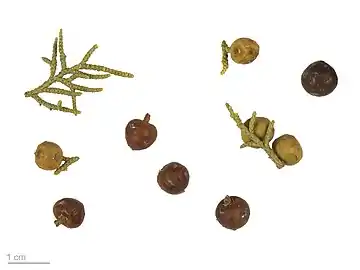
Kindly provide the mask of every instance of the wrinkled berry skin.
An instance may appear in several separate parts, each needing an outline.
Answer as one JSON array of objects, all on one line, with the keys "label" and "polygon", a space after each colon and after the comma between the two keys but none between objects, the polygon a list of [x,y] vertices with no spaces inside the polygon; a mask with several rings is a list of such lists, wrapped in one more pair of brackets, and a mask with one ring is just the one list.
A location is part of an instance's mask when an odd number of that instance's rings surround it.
[{"label": "wrinkled berry skin", "polygon": [[60,200],[59,200],[54,204],[53,209],[53,213],[56,219],[54,223],[57,226],[63,225],[64,226],[71,229],[79,227],[83,222],[85,217],[85,212],[84,205],[79,201],[75,199],[71,198],[64,198]]}]

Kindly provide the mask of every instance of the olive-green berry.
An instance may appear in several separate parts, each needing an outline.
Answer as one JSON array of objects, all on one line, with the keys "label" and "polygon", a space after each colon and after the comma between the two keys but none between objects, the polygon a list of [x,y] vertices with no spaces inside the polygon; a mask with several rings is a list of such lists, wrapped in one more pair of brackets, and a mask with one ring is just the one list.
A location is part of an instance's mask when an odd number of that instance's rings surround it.
[{"label": "olive-green berry", "polygon": [[275,139],[272,144],[272,148],[276,154],[284,163],[284,164],[289,166],[297,164],[302,159],[303,155],[303,151],[301,146],[299,142],[293,135],[285,134]]},{"label": "olive-green berry", "polygon": [[[268,127],[270,123],[270,120],[266,118],[262,117],[256,117],[254,129],[254,133],[256,137],[257,137],[262,141],[264,140]],[[241,132],[241,136],[244,143],[246,144],[252,141],[251,140],[244,132]],[[271,129],[270,134],[269,141],[271,141],[274,136],[274,133],[275,131],[273,127],[272,130]],[[250,120],[252,119],[248,119],[244,124],[247,128],[249,128]],[[250,147],[255,148],[260,148],[257,146],[253,145],[249,145]]]}]

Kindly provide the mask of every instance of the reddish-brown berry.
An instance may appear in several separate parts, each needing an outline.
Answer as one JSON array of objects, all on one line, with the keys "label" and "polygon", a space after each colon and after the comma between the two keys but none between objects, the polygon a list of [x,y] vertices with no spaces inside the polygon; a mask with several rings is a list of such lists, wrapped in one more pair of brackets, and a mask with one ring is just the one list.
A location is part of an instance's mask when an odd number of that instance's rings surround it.
[{"label": "reddish-brown berry", "polygon": [[216,218],[221,225],[227,229],[236,230],[244,226],[248,222],[250,215],[250,209],[248,203],[243,199],[239,197],[235,196],[227,196],[222,200],[221,200],[217,206],[215,213]]},{"label": "reddish-brown berry", "polygon": [[189,183],[189,172],[185,166],[177,162],[171,162],[163,167],[159,172],[157,178],[157,182],[161,189],[170,194],[174,195],[183,193],[187,187]]},{"label": "reddish-brown berry", "polygon": [[84,221],[85,213],[84,205],[79,201],[75,199],[71,198],[63,198],[55,203],[53,207],[53,212],[56,219],[54,222],[56,226],[62,225],[70,229],[79,227],[83,222]]},{"label": "reddish-brown berry", "polygon": [[144,120],[138,119],[134,119],[129,121],[125,129],[125,136],[128,146],[133,150],[143,150],[148,148],[156,141],[157,137],[157,128],[153,125],[149,123],[150,119],[150,115],[146,113]]}]

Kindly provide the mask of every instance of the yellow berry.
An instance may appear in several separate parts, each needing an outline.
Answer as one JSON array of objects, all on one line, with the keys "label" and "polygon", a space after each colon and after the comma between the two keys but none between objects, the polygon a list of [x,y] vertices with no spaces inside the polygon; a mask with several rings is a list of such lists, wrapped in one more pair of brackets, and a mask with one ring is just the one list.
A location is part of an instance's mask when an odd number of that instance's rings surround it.
[{"label": "yellow berry", "polygon": [[[254,129],[254,133],[256,137],[257,137],[262,141],[264,140],[270,120],[266,118],[262,117],[256,117]],[[242,139],[244,143],[247,143],[251,141],[249,137],[243,132],[241,132]],[[272,128],[272,130],[270,133],[270,137],[269,142],[274,136],[274,128]],[[249,119],[243,124],[248,128],[249,128],[249,124],[251,119]],[[258,148],[260,147],[253,146],[253,148]]]},{"label": "yellow berry", "polygon": [[232,43],[230,47],[230,55],[233,61],[238,64],[248,64],[252,62],[258,57],[259,53],[259,46],[256,41],[253,40],[249,38],[239,38]]},{"label": "yellow berry", "polygon": [[58,168],[63,160],[63,152],[61,148],[56,143],[46,141],[40,144],[39,144],[36,150],[35,155],[35,162],[39,168],[40,168],[44,170],[54,170]]},{"label": "yellow berry", "polygon": [[294,165],[296,164],[302,159],[303,155],[303,151],[301,146],[297,139],[294,136],[286,134],[275,139],[272,145],[273,150],[280,159],[287,165]]}]

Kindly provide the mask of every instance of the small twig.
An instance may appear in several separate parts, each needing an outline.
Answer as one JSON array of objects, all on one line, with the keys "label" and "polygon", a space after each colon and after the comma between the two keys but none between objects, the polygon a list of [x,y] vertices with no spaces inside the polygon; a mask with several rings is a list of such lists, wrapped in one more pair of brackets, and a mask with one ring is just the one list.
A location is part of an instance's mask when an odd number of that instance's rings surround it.
[{"label": "small twig", "polygon": [[269,146],[270,141],[272,138],[272,131],[273,133],[275,121],[270,121],[269,125],[268,125],[264,140],[264,145]]},{"label": "small twig", "polygon": [[57,108],[60,109],[61,109],[62,105],[62,101],[60,99],[57,103]]},{"label": "small twig", "polygon": [[231,205],[232,201],[231,197],[227,195],[223,200],[223,206],[226,207],[230,205]]},{"label": "small twig", "polygon": [[101,79],[105,79],[110,77],[112,75],[110,74],[91,74],[79,71],[70,76],[68,80],[71,81],[72,81],[78,78],[85,79],[94,79],[96,80]]},{"label": "small twig", "polygon": [[71,82],[67,79],[59,78],[57,81],[63,84],[71,89],[77,90],[85,92],[100,92],[104,89],[102,88],[94,88],[86,87],[81,85],[75,84]]},{"label": "small twig", "polygon": [[103,72],[109,73],[114,75],[122,77],[133,78],[134,76],[133,74],[126,72],[120,71],[113,69],[108,68],[103,66],[90,64],[82,64],[80,68],[81,69],[91,70]]},{"label": "small twig", "polygon": [[223,40],[221,44],[222,52],[222,69],[220,73],[222,75],[224,75],[228,69],[229,68],[228,59],[228,54],[230,49],[225,40]]},{"label": "small twig", "polygon": [[[72,107],[74,111],[74,115],[77,115],[76,110],[77,112],[77,106],[76,97],[74,96],[71,97],[72,101]],[[74,88],[70,85],[68,86],[72,93],[75,93],[76,92]]]},{"label": "small twig", "polygon": [[80,114],[82,112],[78,110],[74,111],[75,110],[71,108],[63,107],[59,108],[57,105],[50,103],[41,98],[38,94],[35,94],[31,96],[34,100],[38,102],[40,106],[43,106],[49,109],[50,110],[55,110],[68,113]]},{"label": "small twig", "polygon": [[59,219],[55,220],[54,223],[56,226],[57,227],[59,227],[62,223],[63,225],[63,221],[59,216]]},{"label": "small twig", "polygon": [[56,88],[50,87],[48,88],[42,89],[42,91],[40,92],[46,93],[57,94],[71,96],[81,96],[82,94],[82,92],[75,92],[59,88]]},{"label": "small twig", "polygon": [[55,170],[54,174],[57,175],[64,171],[67,171],[68,167],[79,160],[81,158],[77,157],[75,157],[67,158],[65,157],[63,158],[64,162],[59,168]]},{"label": "small twig", "polygon": [[253,112],[251,119],[250,117],[249,126],[249,131],[250,133],[254,133],[255,126],[256,120],[256,112]]},{"label": "small twig", "polygon": [[86,53],[81,62],[81,64],[83,64],[87,63],[87,62],[90,58],[91,56],[95,51],[98,47],[98,45],[96,44],[91,48],[90,49],[87,53]]},{"label": "small twig", "polygon": [[42,57],[42,60],[47,64],[51,65],[51,60],[50,59],[46,57]]},{"label": "small twig", "polygon": [[66,61],[66,56],[64,51],[63,38],[63,34],[62,29],[60,29],[59,34],[59,51],[61,66],[62,70],[66,69],[67,66]]},{"label": "small twig", "polygon": [[68,219],[67,217],[66,217],[62,214],[60,214],[54,222],[54,225],[55,223],[56,227],[60,227],[59,226],[66,223]]},{"label": "small twig", "polygon": [[258,145],[255,143],[251,141],[250,141],[246,143],[244,143],[239,147],[242,149],[248,147],[257,148]]},{"label": "small twig", "polygon": [[[259,139],[256,135],[247,128],[241,120],[238,114],[234,112],[231,106],[227,103],[226,102],[226,106],[230,114],[230,116],[235,122],[237,126],[244,134],[250,138],[250,143],[246,143],[246,146],[257,146],[257,147],[262,149],[267,153],[269,157],[276,165],[280,170],[282,168],[286,165],[279,158],[269,145],[269,140],[272,128],[273,128],[274,122],[272,121],[268,126],[264,142]],[[252,121],[255,121],[252,119],[256,119],[256,113],[254,112],[250,121],[249,126]],[[244,148],[243,144],[240,148]]]},{"label": "small twig", "polygon": [[55,40],[53,44],[52,59],[50,65],[50,74],[49,78],[55,77],[54,76],[56,72],[57,60],[57,46],[58,38],[55,38]]}]

